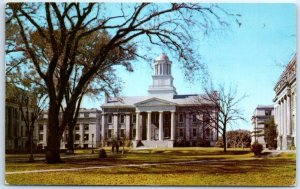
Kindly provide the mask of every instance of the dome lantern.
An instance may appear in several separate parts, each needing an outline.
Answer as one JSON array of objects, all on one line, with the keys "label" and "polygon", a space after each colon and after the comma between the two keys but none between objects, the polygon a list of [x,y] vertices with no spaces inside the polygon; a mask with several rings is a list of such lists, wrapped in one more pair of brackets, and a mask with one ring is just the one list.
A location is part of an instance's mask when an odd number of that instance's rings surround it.
[{"label": "dome lantern", "polygon": [[154,75],[171,75],[171,66],[172,62],[169,60],[168,56],[164,53],[163,53],[157,57],[154,63],[155,65],[154,64],[155,68],[155,72]]}]

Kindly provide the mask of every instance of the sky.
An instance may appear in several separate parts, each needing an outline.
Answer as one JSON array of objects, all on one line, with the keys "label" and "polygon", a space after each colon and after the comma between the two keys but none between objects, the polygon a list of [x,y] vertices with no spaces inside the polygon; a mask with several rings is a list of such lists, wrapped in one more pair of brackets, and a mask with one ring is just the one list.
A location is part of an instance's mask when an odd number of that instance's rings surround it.
[{"label": "sky", "polygon": [[[221,84],[237,86],[238,96],[247,95],[247,97],[241,102],[239,106],[244,112],[246,122],[239,122],[231,126],[231,129],[239,129],[237,128],[252,130],[251,117],[257,105],[273,105],[272,99],[275,97],[274,87],[284,69],[284,65],[288,63],[296,51],[296,7],[292,4],[248,4],[244,3],[238,4],[232,4],[231,3],[218,5],[228,12],[241,15],[238,19],[241,24],[240,26],[236,23],[230,23],[230,27],[219,30],[213,31],[206,36],[200,35],[198,39],[199,43],[196,50],[200,55],[201,61],[206,64],[211,78],[215,84]],[[134,73],[129,73],[123,68],[117,68],[119,76],[123,82],[121,96],[146,96],[148,87],[152,82],[153,69],[150,62],[143,62],[139,64],[134,64]],[[174,84],[177,89],[177,94],[189,94],[202,93],[200,83],[195,82],[191,83],[185,80],[180,65],[173,60],[172,71],[174,79]],[[100,101],[93,99],[84,99],[82,107],[89,108],[99,108],[105,99],[102,97]],[[153,54],[157,56],[165,51],[158,49]],[[197,37],[197,31],[194,35]]]}]

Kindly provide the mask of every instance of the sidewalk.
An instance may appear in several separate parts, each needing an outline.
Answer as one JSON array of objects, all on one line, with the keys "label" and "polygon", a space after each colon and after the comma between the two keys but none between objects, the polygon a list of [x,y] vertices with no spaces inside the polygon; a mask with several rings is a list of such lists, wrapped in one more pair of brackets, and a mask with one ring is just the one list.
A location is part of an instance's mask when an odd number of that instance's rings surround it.
[{"label": "sidewalk", "polygon": [[[10,163],[19,162],[17,163],[24,162],[28,162],[29,156],[29,155],[26,157],[5,157],[5,161]],[[73,158],[84,157],[89,157],[98,156],[98,154],[96,153],[94,154],[86,154],[64,155],[61,156],[61,159]],[[45,161],[45,157],[38,157],[34,157],[34,160],[37,161]],[[40,156],[40,154],[38,155]]]}]

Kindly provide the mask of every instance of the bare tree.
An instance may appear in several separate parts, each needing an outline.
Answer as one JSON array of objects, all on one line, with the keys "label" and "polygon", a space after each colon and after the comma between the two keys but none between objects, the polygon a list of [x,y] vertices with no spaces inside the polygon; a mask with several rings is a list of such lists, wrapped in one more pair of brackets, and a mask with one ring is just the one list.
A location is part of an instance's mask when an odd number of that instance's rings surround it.
[{"label": "bare tree", "polygon": [[[188,76],[192,76],[193,71],[201,69],[203,65],[198,60],[190,44],[193,40],[193,27],[207,33],[216,25],[227,25],[220,15],[226,16],[230,15],[215,5],[207,5],[184,3],[155,4],[151,3],[127,4],[115,4],[114,8],[120,11],[105,11],[106,4],[94,3],[9,3],[6,10],[10,21],[17,24],[22,41],[19,46],[29,58],[32,68],[42,80],[46,87],[49,98],[47,149],[46,158],[47,163],[57,163],[62,162],[59,151],[61,137],[68,123],[72,121],[76,106],[82,92],[91,82],[99,72],[103,73],[118,65],[128,66],[128,60],[133,55],[144,59],[149,51],[136,52],[137,47],[146,47],[155,46],[171,51],[181,64]],[[79,57],[86,58],[85,54],[80,51],[80,47],[84,44],[87,38],[97,31],[107,32],[110,37],[99,49],[89,49],[95,52],[88,64],[83,65],[77,75],[78,79],[70,97],[65,103],[61,121],[59,121],[59,114],[66,92],[66,87],[75,71],[75,66]],[[45,48],[40,48],[36,43],[35,39],[31,34],[33,30],[42,40],[40,42],[46,44]],[[114,58],[113,54],[126,52],[126,58],[113,60],[106,58],[110,55]],[[51,56],[46,57],[45,52]],[[56,81],[55,75],[59,76]]]},{"label": "bare tree", "polygon": [[218,133],[222,136],[224,147],[224,153],[227,149],[226,142],[226,133],[229,126],[233,123],[239,120],[245,120],[241,109],[238,107],[240,102],[247,96],[243,95],[242,97],[237,97],[237,89],[230,87],[227,90],[224,85],[219,85],[217,90],[212,87],[205,87],[205,94],[195,98],[195,105],[193,111],[199,114],[203,115],[203,126],[212,128],[217,130]]},{"label": "bare tree", "polygon": [[[44,109],[47,105],[46,101],[47,99],[47,95],[42,91],[36,88],[32,87],[32,85],[30,85],[31,87],[25,85],[21,86],[19,83],[18,87],[13,84],[9,83],[8,82],[6,86],[7,94],[7,98],[11,99],[13,102],[17,104],[19,111],[21,115],[21,118],[25,125],[26,129],[26,135],[28,140],[27,145],[28,153],[30,154],[29,158],[29,162],[33,162],[34,161],[33,152],[33,136],[35,125],[36,122]],[[23,81],[21,80],[21,82],[25,82]],[[20,80],[20,78],[17,79]]]}]

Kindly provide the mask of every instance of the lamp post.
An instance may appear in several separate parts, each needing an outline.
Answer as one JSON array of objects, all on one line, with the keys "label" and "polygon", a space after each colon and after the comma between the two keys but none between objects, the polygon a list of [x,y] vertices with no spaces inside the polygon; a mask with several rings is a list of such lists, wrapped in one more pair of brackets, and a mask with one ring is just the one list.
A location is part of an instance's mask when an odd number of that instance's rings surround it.
[{"label": "lamp post", "polygon": [[94,134],[92,134],[92,154],[94,154],[93,146],[93,142]]}]

